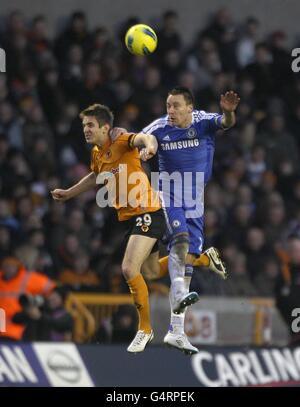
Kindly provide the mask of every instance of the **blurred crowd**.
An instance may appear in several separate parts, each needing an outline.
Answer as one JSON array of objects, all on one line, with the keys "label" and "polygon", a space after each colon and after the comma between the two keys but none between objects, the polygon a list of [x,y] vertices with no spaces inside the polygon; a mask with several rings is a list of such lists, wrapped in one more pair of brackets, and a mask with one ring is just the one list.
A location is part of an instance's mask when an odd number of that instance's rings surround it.
[{"label": "blurred crowd", "polygon": [[300,259],[293,245],[300,246],[300,172],[299,138],[300,124],[300,76],[291,71],[291,40],[284,31],[278,30],[263,36],[260,20],[250,15],[245,21],[235,21],[229,9],[222,8],[209,18],[205,26],[195,28],[195,35],[191,44],[184,44],[179,16],[172,10],[164,12],[155,28],[159,39],[157,51],[149,57],[131,56],[124,46],[124,35],[128,27],[140,21],[136,16],[120,23],[117,33],[102,25],[91,30],[85,13],[77,10],[66,21],[62,30],[51,38],[46,15],[36,15],[28,21],[21,12],[15,11],[5,17],[0,28],[0,46],[7,51],[7,73],[0,75],[0,259],[13,255],[21,261],[27,269],[39,271],[75,290],[117,293],[129,292],[120,270],[123,234],[122,227],[111,208],[100,209],[96,204],[94,190],[64,204],[52,201],[49,191],[58,187],[68,187],[89,172],[90,149],[85,143],[78,114],[80,110],[95,102],[106,104],[114,111],[116,125],[136,132],[164,113],[167,90],[176,85],[188,86],[194,92],[198,108],[218,113],[220,95],[231,88],[240,95],[241,101],[237,115],[237,126],[217,137],[213,177],[206,190],[205,247],[215,246],[220,249],[230,271],[230,281],[217,286],[208,282],[205,272],[195,272],[194,287],[203,294],[220,294],[234,296],[276,296],[293,280],[286,277],[293,267],[300,269]]}]

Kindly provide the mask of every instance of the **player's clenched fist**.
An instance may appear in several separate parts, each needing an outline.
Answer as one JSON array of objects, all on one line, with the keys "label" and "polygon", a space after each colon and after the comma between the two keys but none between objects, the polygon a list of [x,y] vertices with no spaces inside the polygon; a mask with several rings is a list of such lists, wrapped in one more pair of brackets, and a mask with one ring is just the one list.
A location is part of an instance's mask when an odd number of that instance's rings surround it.
[{"label": "player's clenched fist", "polygon": [[70,194],[68,190],[58,189],[54,189],[56,190],[50,191],[52,196],[54,200],[63,201],[65,201],[72,197],[70,195]]},{"label": "player's clenched fist", "polygon": [[140,158],[144,161],[146,161],[153,157],[155,155],[156,151],[154,148],[143,148],[140,152]]}]

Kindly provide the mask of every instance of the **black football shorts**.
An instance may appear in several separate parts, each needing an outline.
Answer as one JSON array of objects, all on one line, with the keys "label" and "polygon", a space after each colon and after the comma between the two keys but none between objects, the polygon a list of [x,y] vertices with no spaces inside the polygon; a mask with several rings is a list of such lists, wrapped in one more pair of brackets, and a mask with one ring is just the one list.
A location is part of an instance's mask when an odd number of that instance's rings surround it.
[{"label": "black football shorts", "polygon": [[126,245],[131,235],[140,235],[148,237],[157,239],[157,241],[152,249],[151,253],[158,251],[158,240],[162,239],[164,235],[165,231],[165,216],[163,211],[164,210],[160,209],[154,212],[146,212],[133,217],[126,221],[124,221],[127,231],[125,237]]}]

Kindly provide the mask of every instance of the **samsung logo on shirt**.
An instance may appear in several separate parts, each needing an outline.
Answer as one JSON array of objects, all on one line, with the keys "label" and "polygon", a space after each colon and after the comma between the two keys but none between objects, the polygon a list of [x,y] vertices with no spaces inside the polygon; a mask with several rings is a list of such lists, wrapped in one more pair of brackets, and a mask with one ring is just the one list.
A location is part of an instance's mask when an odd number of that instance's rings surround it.
[{"label": "samsung logo on shirt", "polygon": [[161,146],[162,150],[166,151],[167,150],[173,150],[189,148],[197,147],[200,145],[200,141],[197,139],[192,139],[190,140],[185,140],[176,142],[162,143],[161,142]]}]

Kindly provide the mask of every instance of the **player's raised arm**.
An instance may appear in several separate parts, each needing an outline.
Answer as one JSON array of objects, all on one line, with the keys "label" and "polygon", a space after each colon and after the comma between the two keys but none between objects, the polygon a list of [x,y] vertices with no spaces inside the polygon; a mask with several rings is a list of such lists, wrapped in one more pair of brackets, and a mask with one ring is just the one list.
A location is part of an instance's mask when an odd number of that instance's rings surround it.
[{"label": "player's raised arm", "polygon": [[142,149],[140,153],[141,159],[144,161],[146,161],[152,157],[156,154],[158,148],[158,144],[155,136],[151,134],[147,134],[140,133],[136,134],[133,140],[133,146],[137,147],[142,146],[146,147]]},{"label": "player's raised arm", "polygon": [[74,197],[78,196],[78,195],[91,189],[96,186],[96,177],[94,172],[91,172],[80,180],[80,181],[71,187],[65,190],[63,189],[56,189],[50,192],[54,200],[63,201],[65,201]]},{"label": "player's raised arm", "polygon": [[223,116],[221,122],[223,127],[225,128],[229,128],[233,126],[236,122],[235,111],[240,101],[240,99],[238,95],[234,92],[230,91],[225,93],[225,95],[221,95],[220,105],[223,112]]}]

